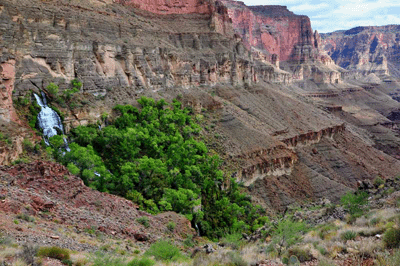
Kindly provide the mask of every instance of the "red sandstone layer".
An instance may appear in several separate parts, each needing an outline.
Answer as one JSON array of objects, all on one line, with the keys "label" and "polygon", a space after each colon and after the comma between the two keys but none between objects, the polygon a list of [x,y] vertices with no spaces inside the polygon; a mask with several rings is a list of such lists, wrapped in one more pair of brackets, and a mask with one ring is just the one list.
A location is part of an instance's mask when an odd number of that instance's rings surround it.
[{"label": "red sandstone layer", "polygon": [[229,16],[232,20],[233,26],[237,33],[242,37],[243,41],[248,48],[263,50],[269,53],[270,57],[268,61],[272,62],[275,60],[273,54],[277,55],[281,61],[294,60],[304,61],[318,56],[318,51],[314,48],[318,48],[319,36],[317,32],[314,35],[311,26],[310,19],[306,16],[302,16],[296,15],[289,11],[286,6],[256,6],[248,7],[243,4],[245,3],[228,0],[221,0],[228,8],[228,12]]}]

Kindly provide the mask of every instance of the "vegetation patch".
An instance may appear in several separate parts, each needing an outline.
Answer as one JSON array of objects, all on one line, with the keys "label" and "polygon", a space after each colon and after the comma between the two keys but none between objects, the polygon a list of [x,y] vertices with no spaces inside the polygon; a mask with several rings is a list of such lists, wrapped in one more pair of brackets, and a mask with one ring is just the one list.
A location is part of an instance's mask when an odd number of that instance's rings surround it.
[{"label": "vegetation patch", "polygon": [[174,211],[183,214],[191,221],[193,226],[200,228],[200,233],[214,239],[230,233],[249,231],[263,212],[261,207],[252,205],[250,197],[239,191],[239,187],[234,179],[230,179],[220,170],[221,160],[218,156],[210,154],[205,144],[196,140],[201,128],[193,121],[190,109],[182,108],[182,104],[176,100],[169,104],[163,100],[157,101],[144,97],[137,101],[141,104],[141,109],[128,105],[118,105],[113,109],[117,116],[100,130],[96,125],[88,126],[80,126],[72,130],[71,137],[70,152],[64,154],[62,136],[55,136],[50,139],[52,155],[60,162],[67,166],[71,172],[80,176],[86,185],[98,190],[122,196],[138,204],[142,209],[154,214],[164,211]]},{"label": "vegetation patch", "polygon": [[400,246],[400,229],[396,228],[389,228],[385,233],[383,237],[383,240],[387,248],[396,248]]},{"label": "vegetation patch", "polygon": [[179,248],[172,244],[171,242],[167,241],[158,241],[150,246],[150,247],[145,253],[146,256],[154,256],[155,259],[158,260],[170,262],[173,262],[178,260],[184,258],[184,257]]},{"label": "vegetation patch", "polygon": [[40,257],[45,257],[57,259],[61,261],[70,259],[70,252],[69,250],[54,246],[52,247],[40,247],[37,252],[37,256]]}]

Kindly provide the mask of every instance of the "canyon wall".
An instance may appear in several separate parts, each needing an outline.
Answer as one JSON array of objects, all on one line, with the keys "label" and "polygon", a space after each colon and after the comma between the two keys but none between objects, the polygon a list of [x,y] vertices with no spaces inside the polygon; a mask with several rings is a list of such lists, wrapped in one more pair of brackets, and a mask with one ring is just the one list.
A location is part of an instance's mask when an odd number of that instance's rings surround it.
[{"label": "canyon wall", "polygon": [[349,70],[358,72],[364,75],[372,73],[379,75],[386,75],[390,74],[394,76],[400,77],[399,67],[400,51],[400,25],[389,25],[378,27],[358,27],[345,31],[339,31],[322,35],[322,46],[335,61],[339,65]]},{"label": "canyon wall", "polygon": [[265,51],[271,56],[270,60],[273,60],[272,56],[276,54],[281,61],[293,60],[301,62],[317,58],[318,53],[314,36],[311,26],[310,19],[306,16],[296,15],[288,10],[286,6],[247,6],[242,2],[225,0],[221,1],[228,7],[228,12],[235,29],[242,37],[245,44],[249,49],[253,48]]},{"label": "canyon wall", "polygon": [[212,14],[212,6],[209,0],[115,0],[114,2],[124,5],[148,11],[157,14],[188,14],[192,13],[207,14]]},{"label": "canyon wall", "polygon": [[[200,11],[192,16],[176,18],[166,16],[159,18],[144,18],[129,14],[121,7],[114,7],[116,14],[107,10],[87,10],[83,14],[79,8],[69,8],[37,2],[29,3],[17,7],[10,2],[4,2],[0,16],[3,48],[1,54],[8,53],[15,57],[17,64],[14,76],[6,81],[11,84],[15,82],[15,94],[23,94],[29,87],[44,88],[51,81],[57,81],[62,87],[75,77],[84,83],[83,91],[98,95],[104,95],[113,88],[124,87],[138,91],[151,89],[156,90],[174,87],[188,88],[203,85],[213,86],[218,83],[236,84],[255,83],[260,81],[289,83],[291,79],[290,74],[275,67],[271,64],[254,60],[237,38],[230,34],[224,18],[225,6],[212,5],[213,15]],[[2,60],[0,64],[7,64],[7,60]],[[196,26],[191,25],[196,21]]]},{"label": "canyon wall", "polygon": [[[292,12],[288,10],[286,6],[276,6],[272,5],[264,6],[247,6],[242,2],[227,0],[222,0],[222,3],[227,7],[229,16],[231,18],[234,30],[241,37],[244,44],[252,53],[254,57],[262,61],[267,61],[292,73],[293,80],[299,80],[312,79],[319,83],[337,83],[341,81],[341,69],[336,66],[329,56],[319,49],[321,44],[321,38],[317,31],[313,32],[310,20],[307,16],[296,15]],[[280,65],[280,62],[286,63]]]},{"label": "canyon wall", "polygon": [[[338,142],[349,133],[342,121],[313,103],[315,99],[341,98],[340,91],[347,86],[342,83],[343,71],[321,49],[321,38],[317,32],[313,33],[308,17],[295,15],[282,6],[245,7],[243,3],[231,1],[134,1],[22,0],[5,0],[0,3],[0,64],[2,101],[0,111],[2,121],[14,121],[13,100],[29,95],[29,91],[45,90],[50,81],[59,85],[61,93],[68,88],[71,80],[77,77],[83,85],[74,106],[58,106],[65,115],[65,129],[100,121],[103,113],[112,114],[112,108],[117,104],[137,104],[136,99],[141,96],[171,99],[179,96],[198,113],[208,110],[204,115],[212,124],[210,148],[222,146],[220,153],[226,163],[234,162],[235,177],[249,186],[265,186],[269,191],[278,187],[284,199],[272,206],[277,208],[308,195],[330,196],[331,191],[343,192],[357,183],[353,177],[371,179],[379,173],[389,176],[400,169],[400,165],[387,159],[379,165],[373,160],[365,161],[352,154],[354,160],[346,164],[338,158],[345,155],[351,141],[337,150]],[[322,144],[322,150],[335,150],[337,165],[331,162],[329,153],[324,154],[325,165],[315,169],[313,160],[321,154],[312,148]],[[323,184],[333,173],[336,179],[329,181],[332,189],[321,194],[310,183]],[[306,194],[292,193],[290,180],[304,184],[301,190]],[[367,143],[357,142],[360,150],[367,149]],[[8,163],[14,161],[14,157],[2,159]],[[0,153],[10,153],[7,145]],[[378,150],[372,150],[373,157],[379,155]],[[338,104],[338,112],[345,110]],[[288,182],[279,183],[280,177]],[[314,176],[311,183],[307,176]],[[361,167],[370,163],[371,167]]]}]

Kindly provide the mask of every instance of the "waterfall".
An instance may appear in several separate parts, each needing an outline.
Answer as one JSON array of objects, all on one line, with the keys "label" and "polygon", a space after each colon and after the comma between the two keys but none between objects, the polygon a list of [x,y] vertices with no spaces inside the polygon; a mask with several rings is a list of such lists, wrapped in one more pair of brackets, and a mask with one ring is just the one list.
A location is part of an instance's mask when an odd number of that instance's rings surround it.
[{"label": "waterfall", "polygon": [[[57,130],[63,134],[64,134],[64,131],[60,116],[52,109],[47,105],[47,101],[44,93],[42,91],[42,98],[34,92],[34,96],[36,99],[37,103],[41,108],[41,110],[37,117],[38,125],[43,131],[44,138],[45,144],[49,145],[48,139],[53,136],[57,135]],[[70,151],[67,140],[64,138],[65,147],[68,152]]]}]

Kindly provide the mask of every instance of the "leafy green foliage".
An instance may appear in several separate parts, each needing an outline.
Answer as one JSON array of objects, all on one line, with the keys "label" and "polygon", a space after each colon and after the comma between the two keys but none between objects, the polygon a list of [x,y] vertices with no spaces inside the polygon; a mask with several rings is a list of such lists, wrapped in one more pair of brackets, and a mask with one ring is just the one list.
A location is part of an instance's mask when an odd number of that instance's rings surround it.
[{"label": "leafy green foliage", "polygon": [[54,83],[50,83],[46,88],[47,92],[49,93],[52,98],[56,98],[58,94],[59,90],[59,86]]},{"label": "leafy green foliage", "polygon": [[38,251],[37,252],[37,256],[42,257],[47,257],[57,259],[62,261],[63,260],[69,260],[70,258],[70,254],[69,250],[54,246],[52,247],[40,247]]},{"label": "leafy green foliage", "polygon": [[368,199],[368,195],[366,192],[362,191],[363,192],[351,193],[353,192],[348,192],[341,198],[341,202],[343,205],[348,211],[350,215],[354,217],[358,217],[362,215],[368,202],[367,197]]},{"label": "leafy green foliage", "polygon": [[278,254],[280,255],[283,249],[291,246],[300,241],[305,232],[308,230],[307,226],[304,222],[294,221],[292,218],[288,217],[280,221],[276,225],[272,232],[272,241],[278,245]]},{"label": "leafy green foliage", "polygon": [[150,247],[145,253],[145,255],[150,256],[154,256],[155,260],[170,261],[176,261],[179,259],[184,257],[179,248],[174,245],[168,241],[158,241],[150,246]]},{"label": "leafy green foliage", "polygon": [[223,246],[227,246],[233,249],[238,249],[243,246],[246,242],[245,241],[242,237],[242,234],[240,233],[236,233],[234,234],[226,235],[226,236],[222,238],[219,244]]},{"label": "leafy green foliage", "polygon": [[11,139],[8,135],[4,135],[3,133],[0,133],[0,142],[3,142],[7,144],[7,145],[11,145],[12,144],[12,140]]},{"label": "leafy green foliage", "polygon": [[151,266],[155,265],[155,261],[152,260],[152,259],[144,257],[144,258],[139,259],[137,258],[133,259],[132,261],[128,263],[128,266]]},{"label": "leafy green foliage", "polygon": [[[94,126],[80,126],[72,130],[71,137],[73,142],[70,146],[71,151],[62,156],[62,138],[55,136],[50,141],[52,145],[54,157],[65,165],[77,172],[71,164],[80,169],[78,174],[88,186],[99,190],[119,195],[131,200],[150,213],[157,213],[161,211],[176,211],[186,216],[195,225],[200,229],[201,234],[212,238],[216,238],[231,233],[250,230],[252,224],[248,225],[247,222],[252,221],[263,222],[258,220],[262,209],[251,204],[250,197],[240,192],[238,185],[234,180],[227,180],[219,169],[221,161],[218,156],[210,155],[205,144],[195,139],[201,128],[193,121],[189,110],[182,108],[182,104],[176,100],[169,104],[163,100],[157,101],[143,97],[137,101],[143,106],[139,109],[129,105],[117,105],[114,109],[119,115],[105,127],[100,130]],[[226,190],[227,182],[231,182]]]}]

